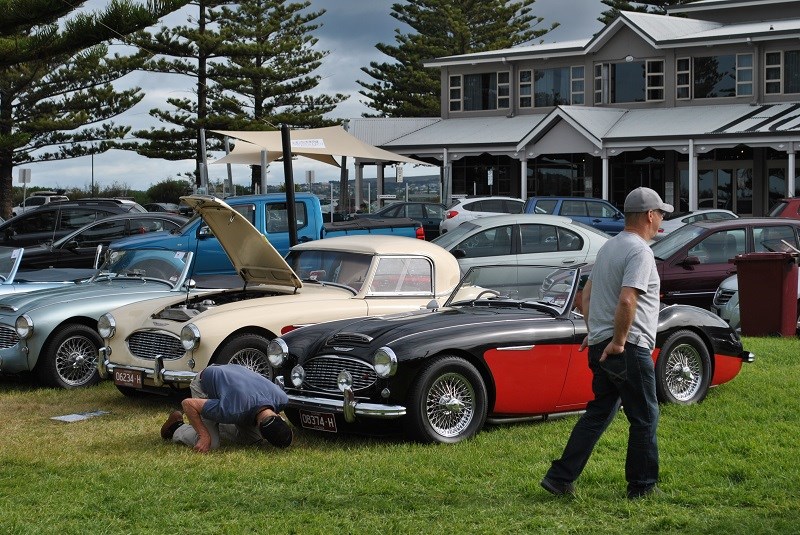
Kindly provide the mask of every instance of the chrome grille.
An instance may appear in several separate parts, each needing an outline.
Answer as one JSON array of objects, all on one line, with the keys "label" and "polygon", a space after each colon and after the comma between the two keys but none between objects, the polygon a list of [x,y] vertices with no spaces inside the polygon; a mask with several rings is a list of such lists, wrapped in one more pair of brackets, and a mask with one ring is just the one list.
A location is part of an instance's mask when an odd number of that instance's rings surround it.
[{"label": "chrome grille", "polygon": [[339,345],[347,344],[364,345],[368,344],[372,341],[372,337],[358,333],[352,333],[340,332],[330,337],[327,341],[327,345],[341,344]]},{"label": "chrome grille", "polygon": [[134,332],[127,340],[128,346],[132,354],[139,358],[148,359],[153,359],[160,354],[165,359],[179,359],[184,355],[185,351],[181,343],[179,338],[173,335],[160,332],[143,330]]},{"label": "chrome grille", "polygon": [[19,341],[19,337],[14,329],[10,328],[6,326],[0,326],[0,349],[5,349],[15,346]]},{"label": "chrome grille", "polygon": [[716,307],[721,307],[728,303],[728,302],[733,296],[737,292],[734,290],[730,290],[718,289],[714,296],[713,303]]},{"label": "chrome grille", "polygon": [[371,365],[359,360],[331,355],[324,355],[310,360],[303,365],[306,374],[305,383],[320,390],[338,393],[337,376],[343,370],[347,370],[353,378],[353,392],[363,390],[373,385],[377,378],[374,370]]}]

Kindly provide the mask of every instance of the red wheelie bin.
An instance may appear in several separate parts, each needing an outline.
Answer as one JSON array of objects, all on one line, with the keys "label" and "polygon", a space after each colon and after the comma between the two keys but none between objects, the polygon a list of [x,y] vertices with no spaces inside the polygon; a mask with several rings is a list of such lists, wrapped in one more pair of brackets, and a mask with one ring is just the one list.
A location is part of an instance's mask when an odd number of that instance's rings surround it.
[{"label": "red wheelie bin", "polygon": [[746,336],[794,336],[796,332],[798,291],[798,275],[797,254],[784,252],[762,252],[737,255],[733,261],[737,268],[739,299],[739,308],[742,334]]}]

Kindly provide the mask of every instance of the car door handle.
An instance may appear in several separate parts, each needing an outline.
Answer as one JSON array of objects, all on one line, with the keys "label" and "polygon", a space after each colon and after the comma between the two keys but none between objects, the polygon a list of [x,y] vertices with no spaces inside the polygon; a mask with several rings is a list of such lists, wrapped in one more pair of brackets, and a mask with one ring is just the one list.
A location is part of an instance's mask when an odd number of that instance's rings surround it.
[{"label": "car door handle", "polygon": [[570,264],[575,263],[575,261],[574,259],[570,259],[568,260],[564,260],[563,259],[562,264]]}]

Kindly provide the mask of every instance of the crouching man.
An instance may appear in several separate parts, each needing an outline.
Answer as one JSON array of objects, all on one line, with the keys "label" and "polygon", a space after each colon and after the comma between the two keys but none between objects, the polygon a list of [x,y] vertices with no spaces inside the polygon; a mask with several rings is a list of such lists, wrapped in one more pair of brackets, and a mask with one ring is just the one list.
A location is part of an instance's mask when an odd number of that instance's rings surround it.
[{"label": "crouching man", "polygon": [[[183,413],[174,410],[161,428],[161,438],[193,447],[195,451],[204,453],[219,447],[221,438],[240,444],[261,444],[265,441],[278,448],[286,448],[291,444],[293,437],[292,430],[279,414],[288,402],[288,397],[279,387],[258,373],[239,365],[227,364],[205,368],[193,380],[190,387],[193,396],[182,401]],[[183,412],[189,420],[189,425],[184,423]]]}]

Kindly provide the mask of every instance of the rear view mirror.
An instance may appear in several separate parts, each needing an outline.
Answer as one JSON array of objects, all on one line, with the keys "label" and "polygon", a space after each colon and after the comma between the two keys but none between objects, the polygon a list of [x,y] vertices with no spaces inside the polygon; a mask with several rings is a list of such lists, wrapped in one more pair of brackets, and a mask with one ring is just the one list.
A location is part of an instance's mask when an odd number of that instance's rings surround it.
[{"label": "rear view mirror", "polygon": [[680,265],[686,268],[689,268],[693,266],[698,265],[701,263],[699,258],[696,256],[688,256],[682,260],[679,264]]}]

